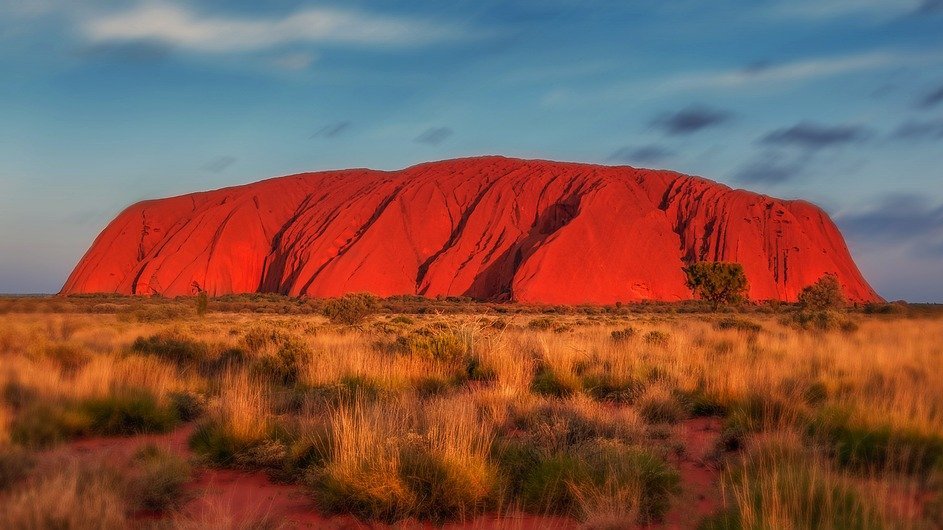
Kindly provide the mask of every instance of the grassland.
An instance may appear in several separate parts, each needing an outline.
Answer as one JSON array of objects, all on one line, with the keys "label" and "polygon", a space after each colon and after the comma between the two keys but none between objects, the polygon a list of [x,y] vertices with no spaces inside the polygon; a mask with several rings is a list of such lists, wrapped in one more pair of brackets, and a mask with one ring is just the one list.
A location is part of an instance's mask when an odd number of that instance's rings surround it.
[{"label": "grassland", "polygon": [[[715,314],[696,304],[651,304],[603,308],[545,308],[403,298],[369,302],[351,314],[328,302],[269,297],[232,297],[210,300],[204,316],[193,300],[86,298],[0,298],[0,528],[275,527],[285,523],[261,506],[249,521],[236,521],[226,508],[196,509],[202,491],[192,484],[208,469],[235,469],[302,490],[320,516],[352,516],[368,522],[478,525],[482,515],[508,515],[488,525],[520,527],[519,513],[543,516],[563,527],[610,528],[668,525],[706,529],[939,528],[943,521],[943,314],[931,307],[871,306],[809,319],[790,306],[753,306]],[[97,459],[94,451],[77,452],[67,449],[88,440],[186,435],[188,449],[182,453],[147,443],[118,458]],[[714,429],[704,437],[696,425]],[[708,491],[691,489],[700,480]]]}]

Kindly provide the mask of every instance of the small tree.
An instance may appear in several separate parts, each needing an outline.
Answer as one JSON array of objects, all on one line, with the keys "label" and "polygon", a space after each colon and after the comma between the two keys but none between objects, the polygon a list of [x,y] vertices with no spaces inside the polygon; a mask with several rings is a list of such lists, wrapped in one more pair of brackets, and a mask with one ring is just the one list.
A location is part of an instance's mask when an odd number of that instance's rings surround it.
[{"label": "small tree", "polygon": [[204,291],[202,291],[197,294],[196,301],[196,307],[197,315],[201,318],[205,316],[208,310],[208,294]]},{"label": "small tree", "polygon": [[748,282],[742,265],[738,263],[720,262],[696,262],[682,269],[687,277],[686,285],[694,295],[709,302],[716,308],[720,305],[737,302],[745,298],[748,290]]},{"label": "small tree", "polygon": [[846,303],[845,299],[842,293],[840,282],[835,274],[825,274],[813,284],[806,287],[801,291],[798,297],[798,301],[803,309],[815,311],[830,310],[836,310],[845,307]]}]

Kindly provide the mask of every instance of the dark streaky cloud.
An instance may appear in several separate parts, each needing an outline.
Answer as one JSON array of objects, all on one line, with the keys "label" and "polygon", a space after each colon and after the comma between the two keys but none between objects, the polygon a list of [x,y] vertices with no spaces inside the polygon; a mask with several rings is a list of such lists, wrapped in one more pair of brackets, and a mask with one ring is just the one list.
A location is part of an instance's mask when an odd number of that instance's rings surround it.
[{"label": "dark streaky cloud", "polygon": [[701,105],[692,105],[676,112],[663,114],[652,120],[651,126],[662,130],[666,135],[687,135],[728,122],[734,116],[730,112]]},{"label": "dark streaky cloud", "polygon": [[839,217],[836,222],[851,234],[859,237],[884,241],[901,241],[928,236],[938,236],[943,233],[943,204],[933,206],[923,197],[916,195],[892,195],[885,197],[875,208]]},{"label": "dark streaky cloud", "polygon": [[238,160],[235,157],[226,155],[218,157],[204,164],[200,169],[214,173],[220,173],[228,168]]},{"label": "dark streaky cloud", "polygon": [[674,156],[674,152],[664,147],[654,144],[640,146],[626,146],[618,149],[609,156],[607,160],[626,163],[649,164],[660,162]]},{"label": "dark streaky cloud", "polygon": [[908,140],[943,139],[943,119],[938,119],[927,121],[920,121],[912,120],[902,123],[893,134],[894,139]]},{"label": "dark streaky cloud", "polygon": [[414,139],[415,142],[431,145],[439,145],[447,139],[453,134],[453,130],[448,127],[434,127],[428,129]]},{"label": "dark streaky cloud", "polygon": [[943,102],[943,85],[940,86],[928,93],[918,101],[918,108],[931,108]]},{"label": "dark streaky cloud", "polygon": [[318,137],[329,138],[333,138],[338,136],[345,132],[351,125],[351,121],[342,121],[330,124],[324,126],[310,136],[309,139],[313,139]]},{"label": "dark streaky cloud", "polygon": [[824,125],[811,122],[801,122],[793,126],[772,131],[763,137],[760,142],[767,145],[799,147],[810,150],[815,150],[863,142],[871,136],[870,130],[864,127],[855,125]]},{"label": "dark streaky cloud", "polygon": [[917,7],[916,12],[918,14],[927,14],[943,12],[943,0],[925,0]]},{"label": "dark streaky cloud", "polygon": [[781,153],[773,152],[766,152],[740,168],[734,175],[734,179],[739,182],[748,183],[777,184],[789,181],[798,176],[804,171],[810,160],[810,156],[803,156],[790,159]]}]

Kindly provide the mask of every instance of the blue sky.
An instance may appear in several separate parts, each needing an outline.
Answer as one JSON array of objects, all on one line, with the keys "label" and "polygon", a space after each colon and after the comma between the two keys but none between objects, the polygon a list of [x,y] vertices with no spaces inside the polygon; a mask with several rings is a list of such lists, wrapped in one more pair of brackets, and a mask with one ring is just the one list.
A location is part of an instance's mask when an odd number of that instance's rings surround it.
[{"label": "blue sky", "polygon": [[112,1],[0,0],[0,292],[55,292],[102,227],[125,206],[137,200],[225,186],[293,172],[352,167],[394,169],[429,160],[486,154],[669,168],[780,197],[809,199],[823,206],[838,221],[864,274],[885,298],[943,302],[943,0],[641,1],[570,0],[352,1]]}]

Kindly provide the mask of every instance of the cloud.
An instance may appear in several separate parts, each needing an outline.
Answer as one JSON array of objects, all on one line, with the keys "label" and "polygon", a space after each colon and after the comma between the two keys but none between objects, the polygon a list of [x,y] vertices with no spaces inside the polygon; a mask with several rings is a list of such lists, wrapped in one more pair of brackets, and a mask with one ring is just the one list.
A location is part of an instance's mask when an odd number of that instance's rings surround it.
[{"label": "cloud", "polygon": [[439,145],[447,139],[453,134],[453,129],[446,127],[434,127],[428,129],[413,140],[416,142],[431,145]]},{"label": "cloud", "polygon": [[926,247],[931,247],[943,243],[940,237],[943,233],[943,204],[932,206],[923,196],[894,194],[886,196],[875,207],[859,212],[837,217],[839,224],[853,236],[872,240],[910,242],[919,241],[928,236],[932,239]]},{"label": "cloud", "polygon": [[714,72],[706,72],[686,74],[667,79],[663,84],[667,88],[679,90],[714,89],[734,89],[760,84],[795,82],[902,65],[943,58],[943,56],[929,56],[925,54],[906,54],[884,51],[874,51],[855,55],[815,58],[779,63],[768,61],[759,61],[740,69]]},{"label": "cloud", "polygon": [[762,144],[777,146],[791,146],[811,150],[816,150],[850,144],[859,143],[868,139],[871,135],[870,131],[862,126],[852,125],[824,125],[811,122],[801,122],[793,126],[772,131],[759,140]]},{"label": "cloud", "polygon": [[221,173],[234,164],[237,160],[235,157],[226,155],[218,157],[204,164],[200,169],[214,173]]},{"label": "cloud", "polygon": [[339,8],[307,8],[279,18],[243,18],[231,16],[199,14],[181,5],[160,2],[140,4],[126,11],[101,15],[86,19],[81,27],[85,35],[91,42],[120,42],[144,40],[161,42],[177,47],[204,52],[232,52],[257,50],[295,43],[327,43],[361,45],[406,46],[453,39],[464,34],[463,30],[441,22],[390,16]]},{"label": "cloud", "polygon": [[924,0],[917,9],[916,12],[918,14],[926,14],[943,12],[943,0]]},{"label": "cloud", "polygon": [[152,41],[137,41],[135,42],[106,42],[93,44],[79,49],[76,54],[80,57],[91,59],[99,59],[131,63],[152,63],[161,61],[168,57],[173,49],[165,43]]},{"label": "cloud", "polygon": [[758,183],[765,184],[778,184],[789,181],[801,175],[811,160],[808,155],[790,158],[781,153],[768,151],[763,153],[740,168],[734,175],[734,179],[739,182],[754,184]]},{"label": "cloud", "polygon": [[303,52],[305,51],[285,54],[275,58],[272,62],[273,65],[281,69],[291,71],[300,71],[307,70],[318,58],[318,54],[311,52]]},{"label": "cloud", "polygon": [[937,3],[941,0],[793,0],[776,3],[766,10],[766,15],[775,18],[780,18],[810,21],[825,21],[838,18],[859,17],[874,19],[889,19],[924,10],[928,4]]},{"label": "cloud", "polygon": [[943,119],[934,119],[936,120],[922,121],[912,120],[902,123],[893,134],[893,138],[903,140],[943,139]]},{"label": "cloud", "polygon": [[715,109],[701,105],[693,105],[672,113],[665,113],[652,120],[651,126],[662,130],[667,135],[687,135],[728,122],[732,117],[732,113],[726,111]]},{"label": "cloud", "polygon": [[651,164],[660,162],[674,156],[674,152],[655,144],[640,146],[626,146],[619,149],[612,153],[607,160],[633,164]]},{"label": "cloud", "polygon": [[693,92],[718,91],[728,94],[734,91],[765,90],[776,89],[783,86],[856,73],[904,67],[921,67],[943,62],[943,53],[938,51],[922,52],[903,52],[892,50],[876,50],[850,55],[805,58],[786,62],[775,62],[771,60],[756,61],[739,68],[710,71],[690,71],[664,77],[660,79],[622,81],[613,83],[598,89],[581,90],[576,88],[558,87],[545,94],[541,99],[541,103],[546,106],[576,103],[615,101],[637,98],[641,94],[655,94],[662,95]]},{"label": "cloud", "polygon": [[324,126],[309,137],[311,139],[319,137],[328,138],[333,138],[338,136],[345,132],[351,125],[351,121],[341,121],[330,124]]},{"label": "cloud", "polygon": [[918,103],[918,108],[931,108],[943,102],[943,84],[934,90],[926,94]]}]

